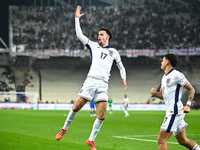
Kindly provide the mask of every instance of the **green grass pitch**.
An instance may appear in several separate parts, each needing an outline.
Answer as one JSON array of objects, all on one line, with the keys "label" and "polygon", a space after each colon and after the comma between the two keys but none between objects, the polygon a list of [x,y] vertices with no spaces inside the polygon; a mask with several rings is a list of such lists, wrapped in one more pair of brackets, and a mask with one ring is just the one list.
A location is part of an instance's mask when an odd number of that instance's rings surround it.
[{"label": "green grass pitch", "polygon": [[[89,111],[80,111],[75,119],[70,126],[66,135],[59,141],[55,141],[55,135],[60,131],[60,127],[62,127],[69,111],[41,110],[6,110],[0,109],[0,150],[71,150],[91,150],[85,143],[85,140],[89,137],[95,117],[90,117]],[[107,113],[106,118],[98,135],[95,141],[97,150],[154,150],[158,149],[157,139],[157,135],[165,115],[165,111],[129,111],[131,117],[124,117],[124,111],[113,111],[113,114]],[[192,110],[189,114],[186,115],[185,120],[189,125],[186,129],[187,135],[188,138],[193,140],[200,144],[200,111],[196,111]],[[185,148],[177,144],[176,138],[172,135],[168,140],[168,146],[169,150],[184,150]]]}]

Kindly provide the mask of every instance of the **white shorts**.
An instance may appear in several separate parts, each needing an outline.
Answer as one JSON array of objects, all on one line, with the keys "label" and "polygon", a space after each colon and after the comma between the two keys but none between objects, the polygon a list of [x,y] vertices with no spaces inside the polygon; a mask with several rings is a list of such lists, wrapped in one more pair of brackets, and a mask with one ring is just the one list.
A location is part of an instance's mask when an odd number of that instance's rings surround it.
[{"label": "white shorts", "polygon": [[87,77],[83,84],[83,85],[79,93],[78,92],[78,96],[88,100],[91,101],[93,99],[94,99],[94,103],[98,102],[99,101],[108,101],[108,83],[106,83],[106,82],[96,78],[91,77]]},{"label": "white shorts", "polygon": [[164,130],[164,131],[173,133],[174,135],[175,136],[180,133],[183,129],[187,127],[188,124],[184,121],[185,114],[179,114],[175,115],[169,115],[165,116],[165,117],[160,129]]},{"label": "white shorts", "polygon": [[128,106],[129,105],[124,105],[124,110],[127,110]]}]

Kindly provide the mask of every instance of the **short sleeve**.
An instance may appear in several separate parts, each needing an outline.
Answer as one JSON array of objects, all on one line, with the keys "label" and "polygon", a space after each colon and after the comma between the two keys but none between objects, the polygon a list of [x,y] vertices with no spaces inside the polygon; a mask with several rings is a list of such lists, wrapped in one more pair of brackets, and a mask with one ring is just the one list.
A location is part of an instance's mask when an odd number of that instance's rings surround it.
[{"label": "short sleeve", "polygon": [[114,53],[114,60],[117,62],[115,63],[120,63],[121,62],[121,58],[117,50],[115,50]]},{"label": "short sleeve", "polygon": [[176,79],[177,77],[177,84],[181,84],[179,85],[184,86],[188,81],[185,77],[183,73],[178,73]]}]

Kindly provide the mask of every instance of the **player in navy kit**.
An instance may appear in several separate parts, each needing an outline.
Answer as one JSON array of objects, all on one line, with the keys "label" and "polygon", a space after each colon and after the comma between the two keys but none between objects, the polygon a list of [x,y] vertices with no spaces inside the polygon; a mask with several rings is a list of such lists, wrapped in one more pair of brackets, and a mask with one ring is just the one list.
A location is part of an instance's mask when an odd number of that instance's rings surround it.
[{"label": "player in navy kit", "polygon": [[89,72],[85,81],[84,82],[82,87],[75,102],[75,103],[70,111],[62,129],[56,136],[56,140],[60,140],[67,131],[70,124],[75,118],[79,110],[89,101],[93,99],[96,107],[97,113],[97,118],[94,123],[92,131],[89,137],[86,142],[91,148],[91,150],[96,150],[95,143],[94,141],[102,125],[105,118],[108,98],[108,85],[110,74],[111,69],[114,59],[119,69],[122,80],[123,85],[125,90],[127,90],[126,77],[126,72],[121,60],[120,56],[116,49],[109,47],[109,41],[112,37],[112,34],[110,30],[106,28],[101,28],[98,33],[98,43],[90,40],[83,34],[80,25],[79,18],[85,14],[80,14],[81,7],[77,5],[75,16],[75,24],[76,34],[80,41],[90,50],[91,58],[91,64]]},{"label": "player in navy kit", "polygon": [[[156,87],[151,89],[151,94],[163,100],[164,100],[166,108],[166,115],[162,125],[161,126],[160,131],[158,135],[158,138],[159,150],[166,150],[168,149],[167,144],[167,140],[173,133],[179,143],[180,144],[192,150],[200,150],[199,146],[193,141],[189,139],[187,139],[185,129],[188,124],[184,121],[185,113],[189,113],[190,111],[190,106],[194,97],[195,91],[191,84],[190,83],[181,72],[177,71],[174,67],[176,66],[177,62],[177,57],[173,54],[166,54],[163,58],[162,62],[161,63],[161,68],[165,73],[162,78],[161,83],[161,88],[159,92],[157,92],[157,85]],[[186,105],[184,107],[181,101],[182,95],[182,87],[183,87],[188,90],[188,100]]]}]

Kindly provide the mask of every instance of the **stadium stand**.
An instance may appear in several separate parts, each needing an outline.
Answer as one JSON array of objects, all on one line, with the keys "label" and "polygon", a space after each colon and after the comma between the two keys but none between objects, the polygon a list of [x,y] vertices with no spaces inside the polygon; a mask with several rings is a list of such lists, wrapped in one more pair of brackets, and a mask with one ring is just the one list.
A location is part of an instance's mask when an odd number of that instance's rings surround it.
[{"label": "stadium stand", "polygon": [[[69,103],[73,100],[75,100],[89,69],[89,64],[84,64],[80,58],[66,58],[54,57],[47,60],[38,59],[33,66],[36,68],[33,71],[34,81],[30,81],[34,84],[34,87],[26,86],[26,91],[39,91],[39,86],[38,71],[40,69],[41,73],[42,97],[43,102],[54,102],[57,100],[61,103]],[[127,92],[125,92],[121,83],[120,75],[118,70],[114,63],[112,72],[111,70],[111,75],[109,89],[109,94],[113,99],[115,103],[121,103],[123,99],[125,93],[129,96],[131,103],[145,103],[151,98],[150,89],[156,85],[159,86],[161,77],[162,77],[163,73],[160,69],[160,60],[154,60],[147,58],[143,58],[127,59],[123,58],[124,64],[127,70],[127,81],[129,89]],[[179,69],[184,72],[184,73],[191,83],[195,85],[199,80],[199,69],[194,67],[193,73],[189,72],[187,73],[184,68],[179,63]],[[156,103],[160,103],[157,100]],[[41,67],[38,69],[37,66]]]},{"label": "stadium stand", "polygon": [[[117,6],[119,7],[110,6],[106,7],[100,6],[84,6],[82,11],[86,14],[81,20],[81,24],[83,31],[90,39],[95,40],[98,29],[103,26],[108,26],[114,34],[114,40],[111,40],[110,44],[117,49],[146,49],[187,48],[200,47],[200,38],[198,34],[199,28],[200,28],[199,23],[198,3],[193,3],[185,4],[175,3],[171,5],[166,4],[159,7],[153,0],[151,5],[147,4],[142,7],[125,7]],[[48,49],[68,49],[72,50],[77,49],[83,49],[83,45],[79,42],[75,36],[74,25],[74,6],[67,5],[59,7],[20,6],[12,6],[12,15],[13,41],[14,45],[24,45],[26,51],[36,50],[37,49],[41,50]]]},{"label": "stadium stand", "polygon": [[[7,68],[2,67],[4,68],[0,67],[0,77],[1,75],[0,82],[0,92],[11,92],[15,91],[15,77],[12,71],[11,73]],[[2,95],[0,95],[0,102],[8,102],[12,101],[11,99]]]},{"label": "stadium stand", "polygon": [[[44,102],[48,101],[49,102],[54,102],[57,100],[61,103],[69,103],[73,100],[75,100],[80,89],[85,79],[88,70],[83,68],[78,67],[73,69],[42,69],[41,72],[42,84],[41,82],[42,88],[42,101]],[[151,96],[149,91],[154,84],[159,84],[160,82],[158,77],[162,72],[158,69],[135,69],[127,70],[127,81],[129,89],[127,92],[124,91],[121,81],[120,75],[118,70],[114,69],[111,73],[111,77],[109,87],[109,94],[113,99],[115,103],[122,103],[125,92],[130,97],[129,98],[131,103],[146,103]],[[39,91],[39,86],[36,82],[38,77],[36,75],[34,78],[34,87],[26,86],[26,91]],[[33,74],[37,74],[36,72]]]},{"label": "stadium stand", "polygon": [[[29,82],[25,87],[25,91],[28,92],[39,92],[39,82],[38,71],[32,70],[30,70],[29,73],[27,80],[28,78]],[[24,73],[26,71],[25,69]]]}]

